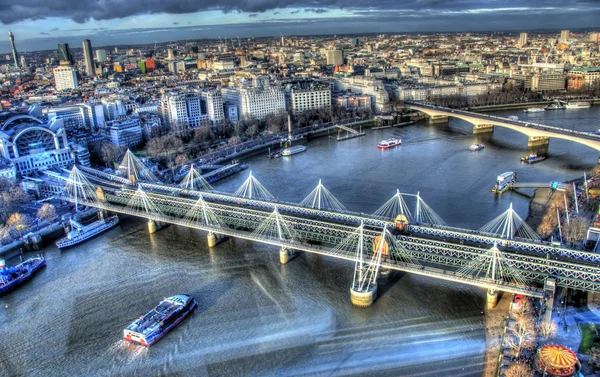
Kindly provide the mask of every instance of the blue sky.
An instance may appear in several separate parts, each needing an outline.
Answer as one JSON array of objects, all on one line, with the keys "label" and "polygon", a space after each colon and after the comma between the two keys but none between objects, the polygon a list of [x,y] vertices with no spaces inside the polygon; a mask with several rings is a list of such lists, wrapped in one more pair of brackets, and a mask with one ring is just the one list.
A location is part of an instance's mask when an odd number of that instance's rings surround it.
[{"label": "blue sky", "polygon": [[[292,0],[112,0],[0,0],[0,33],[7,35],[9,28],[14,34],[19,51],[54,49],[58,42],[68,42],[74,47],[80,47],[82,38],[90,38],[93,46],[148,43],[183,39],[280,35],[339,34],[377,32],[524,30],[536,28],[600,28],[600,0],[546,0],[542,1],[504,0]],[[0,52],[9,52],[8,37],[0,40]]]}]

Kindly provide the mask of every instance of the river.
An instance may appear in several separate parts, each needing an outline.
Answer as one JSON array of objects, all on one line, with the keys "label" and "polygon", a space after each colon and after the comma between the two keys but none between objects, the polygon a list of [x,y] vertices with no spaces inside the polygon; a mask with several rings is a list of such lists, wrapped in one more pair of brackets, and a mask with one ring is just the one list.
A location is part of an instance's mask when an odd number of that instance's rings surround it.
[{"label": "river", "polygon": [[[51,245],[42,251],[48,261],[47,267],[21,288],[0,298],[0,376],[288,376],[311,375],[335,376],[356,375],[391,376],[481,376],[485,346],[484,290],[397,272],[380,289],[380,296],[371,308],[355,308],[349,302],[349,289],[354,271],[351,263],[304,253],[283,267],[277,248],[235,239],[208,250],[203,232],[173,226],[149,235],[144,221],[124,217],[118,228],[77,247],[62,252]],[[530,191],[493,196],[490,191],[496,176],[505,171],[517,171],[519,181],[562,181],[575,178],[595,165],[600,153],[581,145],[552,139],[547,160],[534,165],[524,165],[518,160],[527,153],[527,137],[516,132],[496,127],[493,136],[472,136],[470,125],[457,119],[445,125],[420,124],[407,127],[368,131],[366,136],[341,142],[327,136],[309,141],[307,153],[274,160],[266,159],[266,154],[246,159],[254,175],[279,200],[299,202],[323,179],[323,183],[349,210],[372,213],[396,192],[421,193],[421,197],[450,225],[477,229],[507,209],[510,202],[524,219],[527,215]],[[122,329],[167,296],[183,292],[197,297],[200,309],[149,350],[121,341]],[[585,109],[526,114],[519,110],[496,112],[499,116],[517,115],[524,120],[590,131],[599,128],[600,110],[599,106]],[[215,184],[216,189],[231,193],[246,179],[247,170]],[[391,136],[402,137],[402,147],[384,151],[377,150],[376,143]],[[468,152],[468,146],[477,141],[487,145],[481,152]]]}]

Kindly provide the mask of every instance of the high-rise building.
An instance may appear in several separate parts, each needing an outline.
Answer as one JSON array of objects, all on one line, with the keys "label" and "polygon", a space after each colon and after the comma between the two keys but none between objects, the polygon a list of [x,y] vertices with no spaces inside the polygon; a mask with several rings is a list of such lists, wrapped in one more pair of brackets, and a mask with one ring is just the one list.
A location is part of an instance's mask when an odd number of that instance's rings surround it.
[{"label": "high-rise building", "polygon": [[92,54],[92,42],[88,39],[84,39],[83,42],[83,59],[85,62],[85,71],[88,75],[89,76],[95,76],[96,74],[96,67],[94,64],[94,57]]},{"label": "high-rise building", "polygon": [[528,34],[526,33],[520,33],[519,40],[518,45],[519,43],[519,47],[525,47],[523,46],[527,45]]},{"label": "high-rise building", "polygon": [[281,35],[281,45],[282,47],[285,46],[285,39],[283,35]]},{"label": "high-rise building", "polygon": [[67,43],[59,43],[58,46],[58,59],[60,63],[68,65],[74,65],[74,61],[68,45]]},{"label": "high-rise building", "polygon": [[332,49],[327,51],[327,64],[329,65],[333,65],[338,66],[343,65],[344,62],[343,57],[343,51],[341,50]]},{"label": "high-rise building", "polygon": [[239,100],[238,102],[242,118],[254,117],[261,120],[264,119],[267,115],[285,111],[285,95],[282,87],[276,86],[262,86],[264,87],[252,88],[243,88],[239,90]]},{"label": "high-rise building", "polygon": [[349,41],[351,42],[351,46],[355,47],[359,46],[360,42],[358,38],[353,38]]},{"label": "high-rise building", "polygon": [[560,41],[561,43],[565,43],[569,40],[570,36],[570,31],[568,30],[562,30],[560,36]]},{"label": "high-rise building", "polygon": [[95,74],[95,66],[92,53],[92,48],[91,41],[88,39],[84,39],[83,42],[83,51],[85,64],[86,68],[86,72],[88,76],[94,76]]},{"label": "high-rise building", "polygon": [[224,113],[223,101],[221,92],[217,90],[210,90],[202,93],[202,98],[206,105],[206,107],[208,118],[213,124],[220,121],[224,119],[225,116]]},{"label": "high-rise building", "polygon": [[170,60],[174,60],[174,52],[172,48],[167,49],[168,55],[167,59]]},{"label": "high-rise building", "polygon": [[9,38],[11,45],[13,58],[15,66],[15,67],[19,68],[20,67],[19,64],[18,55],[14,41],[14,36],[12,32],[13,31],[9,31]]},{"label": "high-rise building", "polygon": [[22,68],[28,68],[26,60],[24,55],[21,55],[20,58],[20,64]]},{"label": "high-rise building", "polygon": [[96,59],[100,64],[100,62],[104,62],[106,60],[107,56],[106,50],[102,49],[98,49],[97,51],[96,49]]},{"label": "high-rise building", "polygon": [[72,89],[78,87],[78,82],[75,68],[70,66],[61,66],[54,68],[54,72],[55,86],[57,91],[60,91],[68,89]]}]

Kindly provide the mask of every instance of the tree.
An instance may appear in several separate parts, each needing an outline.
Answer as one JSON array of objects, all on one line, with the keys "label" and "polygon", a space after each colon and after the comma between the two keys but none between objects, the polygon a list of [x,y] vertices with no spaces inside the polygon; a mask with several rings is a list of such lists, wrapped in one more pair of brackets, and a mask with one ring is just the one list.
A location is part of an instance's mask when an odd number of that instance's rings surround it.
[{"label": "tree", "polygon": [[531,377],[533,372],[531,368],[528,364],[521,362],[517,362],[512,364],[511,364],[503,374],[507,377]]},{"label": "tree", "polygon": [[242,142],[240,137],[236,136],[232,136],[228,141],[229,146],[234,146],[240,144]]},{"label": "tree", "polygon": [[185,164],[188,160],[188,158],[187,154],[183,153],[182,154],[178,154],[175,159],[176,166],[177,165],[181,165]]},{"label": "tree", "polygon": [[545,338],[549,338],[554,336],[555,335],[558,328],[558,327],[555,321],[548,319],[540,322],[538,326],[538,331],[541,336]]},{"label": "tree", "polygon": [[248,138],[253,138],[257,135],[259,130],[257,125],[251,125],[246,129],[245,134]]},{"label": "tree", "polygon": [[534,321],[531,315],[515,315],[516,321],[516,328],[513,329],[512,334],[508,339],[508,343],[511,348],[516,352],[516,356],[518,357],[522,349],[533,345],[534,338],[535,332]]},{"label": "tree", "polygon": [[587,352],[590,357],[590,359],[596,366],[600,365],[600,347],[598,346],[594,346],[596,347],[591,347]]},{"label": "tree", "polygon": [[54,206],[48,203],[44,203],[37,212],[37,217],[45,221],[49,221],[55,218],[56,216],[56,211]]},{"label": "tree", "polygon": [[182,150],[183,146],[181,139],[174,135],[168,135],[157,138],[151,139],[149,143],[147,149],[149,154],[154,157],[164,159],[168,167],[174,168],[175,162],[175,157],[178,152]]},{"label": "tree", "polygon": [[588,229],[590,225],[590,221],[586,218],[582,217],[578,217],[576,218],[570,219],[569,223],[563,224],[562,233],[564,239],[572,245],[576,244],[586,236]]},{"label": "tree", "polygon": [[107,167],[114,166],[114,164],[120,162],[124,155],[125,150],[121,147],[113,144],[109,142],[102,143],[101,152],[101,156],[102,160],[106,165]]},{"label": "tree", "polygon": [[17,212],[15,212],[9,217],[6,224],[12,227],[19,232],[19,236],[23,235],[22,234],[22,230],[24,230],[30,222],[30,220],[27,215],[22,214]]}]

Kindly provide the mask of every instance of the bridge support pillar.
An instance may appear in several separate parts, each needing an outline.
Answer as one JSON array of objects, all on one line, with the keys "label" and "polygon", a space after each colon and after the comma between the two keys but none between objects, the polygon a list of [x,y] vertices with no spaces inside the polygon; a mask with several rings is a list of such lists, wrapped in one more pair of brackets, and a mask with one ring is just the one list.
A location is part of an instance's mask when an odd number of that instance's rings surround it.
[{"label": "bridge support pillar", "polygon": [[486,305],[487,309],[491,309],[495,308],[498,302],[498,292],[494,290],[490,289],[487,292]]},{"label": "bridge support pillar", "polygon": [[150,234],[156,233],[158,231],[162,229],[167,225],[163,223],[158,221],[153,220],[149,220],[148,223],[148,230]]},{"label": "bridge support pillar", "polygon": [[209,248],[215,247],[216,246],[220,243],[224,241],[226,238],[225,236],[221,235],[211,232],[210,231],[207,235],[207,244]]},{"label": "bridge support pillar", "polygon": [[479,125],[474,125],[473,132],[473,134],[479,134],[488,133],[492,133],[494,129],[494,126],[491,124],[477,124]]},{"label": "bridge support pillar", "polygon": [[101,220],[104,220],[108,218],[108,215],[106,210],[103,209],[98,211],[98,215]]},{"label": "bridge support pillar", "polygon": [[280,263],[282,264],[286,264],[299,255],[299,251],[291,249],[284,247],[283,246],[280,250]]},{"label": "bridge support pillar", "polygon": [[549,137],[541,136],[530,136],[528,140],[528,148],[544,147],[547,148],[549,144]]},{"label": "bridge support pillar", "polygon": [[365,291],[361,291],[357,289],[353,286],[350,290],[350,296],[351,302],[354,306],[361,307],[368,307],[372,305],[377,297],[377,284],[373,284],[371,288]]},{"label": "bridge support pillar", "polygon": [[448,116],[442,115],[431,115],[429,119],[429,124],[435,124],[444,123],[448,123]]}]

